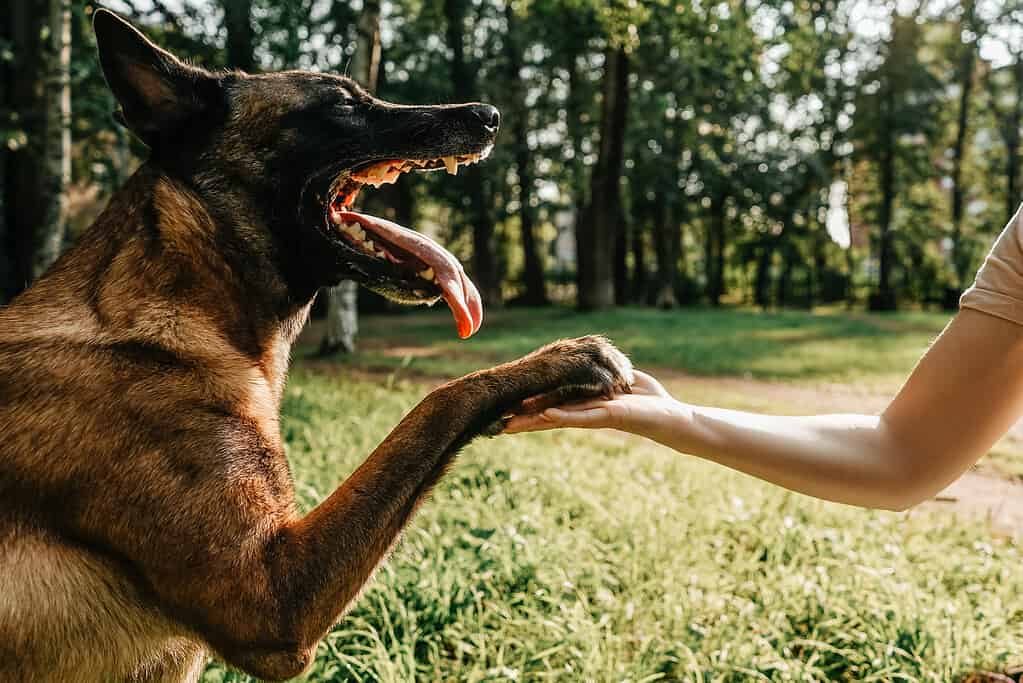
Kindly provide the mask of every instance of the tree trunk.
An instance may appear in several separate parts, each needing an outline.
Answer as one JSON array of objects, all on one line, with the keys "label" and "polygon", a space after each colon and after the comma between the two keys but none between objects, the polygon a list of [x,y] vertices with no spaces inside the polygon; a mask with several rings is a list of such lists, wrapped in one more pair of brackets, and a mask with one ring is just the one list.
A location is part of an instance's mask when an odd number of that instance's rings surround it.
[{"label": "tree trunk", "polygon": [[587,219],[577,226],[578,276],[578,296],[580,309],[591,310],[611,307],[615,301],[614,275],[616,242],[619,231],[619,217],[621,212],[620,181],[628,100],[628,56],[623,49],[609,47],[605,52],[605,63],[599,157],[591,182],[590,203]]},{"label": "tree trunk", "polygon": [[[463,186],[470,200],[470,219],[473,229],[473,247],[472,270],[473,279],[479,290],[484,303],[492,306],[501,304],[500,282],[494,244],[495,223],[491,209],[491,196],[481,168],[477,164],[469,167],[461,174]],[[465,32],[464,21],[468,6],[467,0],[444,0],[443,8],[446,21],[446,37],[448,47],[451,51],[451,73],[456,101],[466,102],[478,99],[475,69],[467,62],[465,52]]]},{"label": "tree trunk", "polygon": [[715,280],[714,273],[714,268],[716,264],[716,260],[714,256],[714,251],[715,241],[713,231],[709,221],[703,221],[704,229],[704,268],[705,292],[709,300],[711,300],[711,291]]},{"label": "tree trunk", "polygon": [[252,20],[252,0],[222,0],[224,16],[225,37],[228,66],[248,72],[255,70],[254,43]]},{"label": "tree trunk", "polygon": [[520,28],[511,3],[507,2],[505,6],[507,33],[505,40],[505,50],[511,91],[510,95],[516,170],[518,177],[518,189],[520,232],[524,266],[522,281],[524,289],[522,303],[533,306],[546,305],[548,301],[545,289],[544,271],[535,234],[535,211],[532,205],[533,177],[533,161],[528,142],[528,110],[526,106],[526,87],[522,77],[522,49],[518,41]]},{"label": "tree trunk", "polygon": [[473,169],[469,174],[467,186],[472,197],[471,208],[474,216],[473,231],[473,256],[472,260],[473,278],[478,287],[483,301],[489,306],[500,306],[502,302],[502,295],[494,242],[495,238],[495,224],[491,209],[491,193],[480,169]]},{"label": "tree trunk", "polygon": [[70,50],[71,0],[48,0],[42,8],[36,3],[19,0],[10,6],[4,24],[14,57],[8,75],[8,104],[26,135],[25,144],[7,152],[3,191],[4,225],[11,260],[8,280],[3,285],[9,299],[46,271],[59,255],[66,235],[68,212],[68,188],[71,170],[70,99]]},{"label": "tree trunk", "polygon": [[352,57],[351,71],[355,79],[371,92],[375,92],[378,87],[382,45],[381,40],[381,29],[380,25],[381,5],[379,0],[364,0],[358,27],[358,41],[355,52]]},{"label": "tree trunk", "polygon": [[[8,217],[8,192],[7,171],[9,160],[8,145],[0,145],[0,306],[5,303],[14,283],[15,264],[12,256],[15,250],[15,242],[13,236],[13,226],[9,230]],[[13,98],[14,69],[8,61],[0,59],[0,113],[6,114],[12,110]],[[12,37],[11,22],[14,11],[0,12],[0,40],[10,43]]]},{"label": "tree trunk", "polygon": [[890,85],[886,85],[887,92],[882,106],[884,110],[882,118],[882,145],[879,174],[879,190],[881,194],[881,205],[879,215],[878,261],[879,273],[878,289],[869,305],[872,310],[888,311],[897,309],[896,297],[891,283],[891,272],[894,258],[891,228],[896,190],[895,165],[895,141],[891,123],[889,119],[892,115],[892,101],[895,96]]},{"label": "tree trunk", "polygon": [[[358,329],[358,287],[355,282],[346,280],[325,291],[327,316],[324,335],[320,345],[320,355],[355,352]],[[381,53],[380,16],[380,0],[365,0],[358,28],[358,41],[351,65],[351,73],[369,92],[374,92],[377,86]]]},{"label": "tree trunk", "polygon": [[[825,250],[828,238],[826,221],[821,221],[811,218],[813,222],[812,229],[812,266],[810,277],[807,306],[811,311],[822,300],[825,272],[827,268],[827,256]],[[816,210],[811,210],[810,215],[812,217],[817,214]]]},{"label": "tree trunk", "polygon": [[49,82],[46,89],[44,109],[46,114],[45,190],[49,197],[46,216],[40,230],[39,249],[34,260],[34,276],[39,278],[60,255],[66,239],[70,204],[68,192],[71,181],[71,159],[72,149],[71,126],[71,0],[51,0],[49,21],[50,31],[46,69]]},{"label": "tree trunk", "polygon": [[630,228],[619,211],[619,217],[614,224],[615,233],[614,244],[614,272],[613,276],[615,301],[616,305],[627,305],[633,295],[629,285],[628,256],[631,233]]},{"label": "tree trunk", "polygon": [[688,268],[688,259],[684,250],[685,242],[685,233],[688,225],[689,215],[685,205],[679,202],[674,204],[674,209],[669,209],[668,228],[671,250],[673,275],[672,284],[677,301],[681,305],[693,303],[694,295]]},{"label": "tree trunk", "polygon": [[710,302],[713,306],[720,306],[722,297],[725,293],[724,273],[725,267],[725,227],[727,198],[723,193],[712,196],[708,229],[708,258],[712,258],[712,263],[708,264],[708,295]]},{"label": "tree trunk", "polygon": [[770,272],[777,240],[773,235],[765,234],[761,239],[761,244],[757,256],[754,284],[754,303],[762,308],[767,309],[771,306],[770,295]]},{"label": "tree trunk", "polygon": [[[998,130],[1005,148],[1005,159],[1004,172],[1006,180],[1005,207],[1005,221],[1009,220],[1015,213],[1021,201],[1020,169],[1021,126],[1023,126],[1023,50],[1015,55],[1015,61],[1007,67],[1010,83],[1006,86],[1000,85],[997,79],[1001,72],[993,71],[988,73],[987,83],[988,89],[987,97],[996,120]],[[1004,98],[1011,103],[1005,108],[999,105]],[[1007,91],[1003,91],[1003,87],[1007,87]]]},{"label": "tree trunk", "polygon": [[891,275],[893,255],[892,248],[891,222],[895,195],[894,184],[894,154],[889,148],[882,159],[881,178],[881,187],[882,199],[879,223],[878,263],[879,271],[879,280],[876,300],[872,308],[876,310],[892,310],[896,308],[894,293],[891,284]]},{"label": "tree trunk", "polygon": [[[654,248],[657,264],[657,269],[654,287],[654,304],[659,308],[668,309],[677,307],[678,303],[675,291],[676,270],[679,257],[676,247],[676,240],[672,240],[670,217],[667,202],[666,194],[662,188],[655,192],[653,216],[654,240]],[[678,233],[678,226],[673,227]]]},{"label": "tree trunk", "polygon": [[1006,154],[1007,202],[1006,221],[1014,214],[1022,200],[1020,182],[1020,163],[1021,129],[1023,125],[1023,51],[1017,55],[1013,69],[1015,88],[1015,95],[1012,112],[1009,117],[1006,140]]},{"label": "tree trunk", "polygon": [[790,229],[787,225],[783,230],[783,240],[781,252],[782,264],[781,272],[778,279],[775,300],[778,306],[787,307],[791,305],[792,299],[792,280],[798,255],[794,246],[791,242],[791,237],[785,238],[785,231]]},{"label": "tree trunk", "polygon": [[[962,225],[964,206],[963,168],[966,163],[969,116],[974,80],[977,44],[975,40],[959,48],[963,51],[960,66],[960,93],[956,135],[953,147],[953,160],[951,209],[952,215],[952,240],[951,255],[955,278],[954,285],[958,291],[962,289],[969,262],[964,256],[962,246]],[[967,30],[972,30],[975,23],[973,19],[975,4],[974,0],[970,0],[963,5],[963,17],[960,27],[960,36]]]},{"label": "tree trunk", "polygon": [[[844,297],[847,309],[852,310],[857,306],[857,296],[856,277],[857,267],[855,251],[853,247],[857,240],[857,229],[854,204],[851,200],[847,191],[844,197],[844,206],[846,214],[849,234],[849,244],[844,250],[845,286]],[[850,163],[847,159],[843,164],[842,178],[850,178]]]},{"label": "tree trunk", "polygon": [[646,260],[646,243],[644,226],[647,224],[634,215],[630,223],[630,248],[633,258],[633,265],[632,276],[629,286],[631,301],[643,305],[647,303],[648,295],[648,282],[649,278]]},{"label": "tree trunk", "polygon": [[[583,231],[583,225],[587,218],[587,207],[589,203],[587,192],[588,186],[583,158],[582,144],[585,134],[582,116],[586,99],[582,87],[583,79],[579,68],[577,47],[574,43],[566,47],[565,63],[568,77],[568,89],[565,104],[567,136],[572,150],[572,156],[569,165],[573,206],[573,226],[576,235],[577,269],[577,283],[580,266],[579,259],[583,254],[577,243]],[[567,15],[565,20],[570,20],[571,16]]]}]

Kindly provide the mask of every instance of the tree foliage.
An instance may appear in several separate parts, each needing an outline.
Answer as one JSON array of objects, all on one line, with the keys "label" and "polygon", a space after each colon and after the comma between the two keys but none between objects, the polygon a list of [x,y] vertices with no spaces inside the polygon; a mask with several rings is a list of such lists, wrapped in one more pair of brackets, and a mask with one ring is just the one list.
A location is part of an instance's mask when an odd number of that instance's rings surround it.
[{"label": "tree foliage", "polygon": [[[1022,199],[1020,160],[1023,117],[1023,6],[1019,3],[865,3],[853,0],[724,0],[716,3],[619,0],[396,0],[380,3],[379,96],[402,102],[485,100],[503,110],[503,131],[491,160],[456,177],[408,177],[370,199],[378,210],[438,233],[465,262],[490,304],[570,302],[596,307],[623,303],[669,307],[696,303],[810,306],[840,300],[887,309],[900,305],[953,305],[991,239]],[[250,0],[121,0],[110,5],[130,15],[170,49],[215,67],[324,69],[345,72],[356,54],[365,2]],[[73,160],[73,225],[79,228],[107,194],[128,175],[142,150],[108,118],[112,105],[95,64],[86,6],[74,9],[71,65]],[[26,129],[7,99],[0,132],[8,150],[24,143]],[[2,43],[0,59],[11,62],[10,43]]]}]

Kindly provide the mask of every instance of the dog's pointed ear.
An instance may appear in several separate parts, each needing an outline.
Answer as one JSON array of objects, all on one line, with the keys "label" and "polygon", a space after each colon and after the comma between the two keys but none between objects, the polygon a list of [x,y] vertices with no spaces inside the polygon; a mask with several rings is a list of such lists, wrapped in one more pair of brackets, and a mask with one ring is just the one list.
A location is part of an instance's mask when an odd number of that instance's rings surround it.
[{"label": "dog's pointed ear", "polygon": [[212,74],[200,68],[186,64],[170,53],[158,47],[129,23],[109,10],[99,9],[94,12],[93,22],[102,70],[105,78],[120,106],[115,118],[125,125],[150,146],[163,134],[169,133],[194,117],[204,113],[220,90],[218,79]]}]

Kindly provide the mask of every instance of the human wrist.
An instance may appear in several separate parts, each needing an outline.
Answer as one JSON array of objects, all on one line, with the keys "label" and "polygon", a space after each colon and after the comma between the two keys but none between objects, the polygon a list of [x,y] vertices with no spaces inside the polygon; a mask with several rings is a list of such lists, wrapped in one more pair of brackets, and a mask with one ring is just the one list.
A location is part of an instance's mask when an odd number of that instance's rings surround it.
[{"label": "human wrist", "polygon": [[693,407],[670,396],[665,396],[659,398],[650,409],[637,416],[632,425],[627,430],[673,448],[679,440],[684,440],[692,420]]}]

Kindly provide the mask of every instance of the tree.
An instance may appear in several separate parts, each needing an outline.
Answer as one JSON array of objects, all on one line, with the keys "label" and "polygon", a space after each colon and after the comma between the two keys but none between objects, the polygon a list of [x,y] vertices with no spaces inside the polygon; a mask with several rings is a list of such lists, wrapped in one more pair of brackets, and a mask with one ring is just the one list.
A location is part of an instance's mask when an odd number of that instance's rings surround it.
[{"label": "tree", "polygon": [[[559,285],[575,280],[582,308],[643,301],[669,307],[701,296],[713,305],[732,301],[729,288],[741,285],[745,296],[766,306],[811,303],[820,296],[859,295],[867,284],[875,307],[888,308],[900,297],[949,301],[980,254],[979,229],[1015,212],[1023,192],[1021,129],[1023,125],[1023,2],[934,4],[909,16],[891,15],[896,3],[866,5],[858,0],[687,3],[575,0],[404,0],[350,4],[341,0],[216,0],[220,21],[211,21],[204,0],[122,0],[122,6],[163,45],[210,67],[327,69],[350,73],[394,102],[492,100],[504,113],[505,126],[489,163],[462,168],[458,178],[416,173],[365,197],[364,202],[408,225],[418,218],[439,225],[446,243],[465,260],[489,303],[499,302],[508,272],[517,300],[536,305],[574,290],[546,281],[548,257]],[[60,215],[67,192],[40,189],[43,177],[57,177],[45,119],[61,109],[42,105],[31,85],[46,83],[26,22],[49,31],[51,0],[16,1],[0,18],[0,286],[6,296],[32,279],[37,237],[51,210]],[[72,4],[73,198],[90,197],[88,215],[134,166],[144,149],[109,121],[112,103],[94,62],[85,4]],[[841,186],[853,216],[852,232],[871,235],[872,259],[857,238],[840,263],[826,226],[829,188]],[[891,31],[869,34],[855,30],[865,13]],[[857,273],[878,273],[874,282],[846,287]],[[333,304],[327,306],[332,328],[341,317]],[[75,218],[66,232],[71,240],[83,219]],[[575,230],[575,257],[565,236]],[[1005,57],[989,65],[989,53]]]},{"label": "tree", "polygon": [[720,305],[727,292],[726,270],[730,240],[738,234],[736,218],[744,202],[742,195],[749,185],[744,176],[757,154],[757,139],[769,117],[764,82],[754,73],[763,49],[762,42],[753,29],[745,2],[696,6],[678,14],[669,53],[675,52],[676,80],[686,85],[676,89],[680,96],[679,107],[688,123],[682,130],[685,136],[682,146],[691,159],[686,170],[686,191],[703,210],[700,222],[704,238],[703,261],[706,297],[712,305]]},{"label": "tree", "polygon": [[952,148],[951,231],[952,248],[951,254],[954,276],[954,288],[958,291],[962,290],[969,265],[968,254],[964,254],[962,225],[963,221],[965,192],[963,172],[967,154],[971,106],[975,80],[978,46],[982,31],[981,24],[977,15],[976,0],[966,0],[961,6],[955,42],[957,48],[956,80],[959,87],[959,98],[954,141]]},{"label": "tree", "polygon": [[4,41],[10,45],[13,57],[7,64],[4,110],[9,111],[18,130],[10,139],[3,161],[3,216],[1,233],[10,262],[7,281],[2,284],[5,296],[11,297],[44,272],[58,257],[64,244],[69,208],[67,191],[71,173],[70,88],[71,0],[47,0],[41,8],[37,2],[15,0],[4,13]]},{"label": "tree", "polygon": [[232,67],[250,72],[255,69],[254,41],[252,21],[252,0],[222,0],[222,6],[224,14],[224,25],[226,32],[226,48],[228,64]]},{"label": "tree", "polygon": [[624,47],[609,45],[604,54],[603,96],[601,114],[599,156],[591,179],[590,202],[584,219],[577,230],[578,276],[578,297],[580,309],[591,310],[606,308],[614,305],[616,300],[614,282],[615,250],[618,245],[618,227],[621,223],[621,194],[620,187],[628,98],[629,57]]},{"label": "tree", "polygon": [[527,89],[523,74],[522,27],[511,2],[506,0],[504,13],[506,24],[505,52],[510,90],[510,109],[505,121],[510,120],[518,184],[519,223],[524,266],[523,277],[524,292],[520,302],[532,306],[548,304],[545,288],[544,273],[535,232],[536,214],[533,203],[534,164],[529,144],[529,112],[526,101]]},{"label": "tree", "polygon": [[588,41],[598,31],[590,13],[574,11],[571,7],[560,7],[560,12],[552,18],[552,22],[572,29],[567,39],[559,45],[566,72],[567,88],[564,106],[567,138],[565,152],[569,160],[566,177],[572,200],[573,222],[576,231],[577,269],[577,284],[579,280],[580,261],[584,258],[579,242],[584,230],[583,224],[586,219],[586,208],[590,201],[588,177],[585,160],[587,144],[591,142],[589,122],[592,118],[589,111],[592,86],[588,78],[590,70],[580,64],[585,55],[583,49]]},{"label": "tree", "polygon": [[[825,219],[828,193],[836,182],[843,182],[850,153],[849,139],[852,113],[859,85],[857,77],[861,57],[853,50],[854,32],[850,29],[855,15],[855,4],[846,0],[827,0],[811,4],[808,11],[783,14],[783,32],[777,41],[788,51],[779,66],[777,92],[785,105],[775,109],[786,113],[772,123],[780,141],[775,151],[785,151],[774,163],[768,164],[768,197],[777,190],[781,199],[778,203],[792,228],[799,227],[804,242],[802,251],[809,256],[806,304],[812,307],[824,293],[824,283],[828,274],[827,248],[831,241]],[[798,253],[797,239],[790,228],[780,235],[785,255],[783,273],[792,273],[791,257]],[[778,303],[789,304],[782,296]]]},{"label": "tree", "polygon": [[914,178],[931,171],[928,140],[935,133],[936,109],[940,84],[920,58],[921,28],[917,21],[920,10],[919,6],[916,14],[909,16],[892,15],[891,37],[880,46],[881,62],[864,76],[868,85],[859,98],[855,128],[861,155],[876,165],[879,197],[875,210],[878,227],[876,244],[878,268],[878,282],[869,306],[875,310],[894,310],[897,306],[897,295],[892,275],[896,257],[893,224],[895,205],[901,190]]},{"label": "tree", "polygon": [[[1002,43],[1012,58],[1009,65],[990,71],[987,78],[987,88],[998,131],[1004,145],[1005,205],[1005,221],[1013,215],[1023,200],[1023,182],[1021,178],[1021,135],[1023,131],[1023,44],[1018,40],[1019,31],[1010,33]],[[999,19],[1007,26],[1023,26],[1023,2],[1014,0],[1005,4]]]}]

